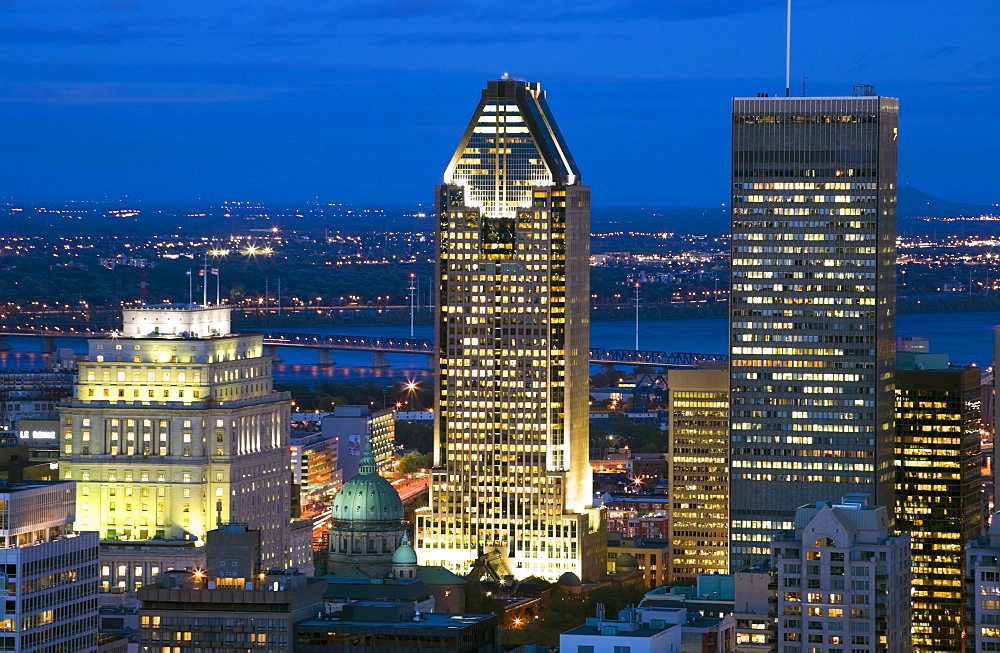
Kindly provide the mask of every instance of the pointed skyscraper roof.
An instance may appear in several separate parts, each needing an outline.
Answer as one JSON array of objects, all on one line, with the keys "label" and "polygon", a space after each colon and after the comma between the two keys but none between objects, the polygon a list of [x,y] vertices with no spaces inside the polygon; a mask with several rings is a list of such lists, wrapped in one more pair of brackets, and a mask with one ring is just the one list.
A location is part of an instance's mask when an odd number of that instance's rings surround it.
[{"label": "pointed skyscraper roof", "polygon": [[546,101],[545,93],[538,83],[527,82],[504,75],[501,79],[488,82],[475,112],[444,175],[445,183],[464,187],[466,206],[482,208],[488,215],[512,217],[517,208],[530,208],[532,187],[560,185],[580,185],[580,174]]}]

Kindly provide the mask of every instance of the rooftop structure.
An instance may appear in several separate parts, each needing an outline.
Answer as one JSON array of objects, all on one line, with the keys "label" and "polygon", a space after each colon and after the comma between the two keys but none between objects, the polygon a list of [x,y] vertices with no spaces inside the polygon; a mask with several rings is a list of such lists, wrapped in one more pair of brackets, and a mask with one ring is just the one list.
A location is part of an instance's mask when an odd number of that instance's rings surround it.
[{"label": "rooftop structure", "polygon": [[354,601],[343,606],[341,612],[319,619],[308,619],[295,626],[295,653],[326,653],[332,650],[362,650],[374,653],[388,653],[405,649],[414,650],[418,649],[457,653],[495,653],[498,646],[498,617],[493,615],[457,614],[419,614],[411,604],[380,601]]}]

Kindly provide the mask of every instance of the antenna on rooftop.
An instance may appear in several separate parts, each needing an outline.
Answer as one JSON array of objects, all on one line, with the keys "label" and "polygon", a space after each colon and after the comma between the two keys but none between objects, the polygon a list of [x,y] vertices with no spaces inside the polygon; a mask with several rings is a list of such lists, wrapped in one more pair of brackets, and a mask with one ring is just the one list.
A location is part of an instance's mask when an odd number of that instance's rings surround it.
[{"label": "antenna on rooftop", "polygon": [[786,37],[785,60],[785,96],[790,97],[790,56],[791,34],[791,16],[792,0],[787,0],[786,17]]}]

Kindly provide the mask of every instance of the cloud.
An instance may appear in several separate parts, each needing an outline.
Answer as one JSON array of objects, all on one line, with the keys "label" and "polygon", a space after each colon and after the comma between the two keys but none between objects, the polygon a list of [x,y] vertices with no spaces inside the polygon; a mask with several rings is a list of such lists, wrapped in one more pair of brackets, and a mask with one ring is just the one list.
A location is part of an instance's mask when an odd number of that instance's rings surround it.
[{"label": "cloud", "polygon": [[155,39],[170,35],[170,33],[147,28],[141,29],[134,29],[126,23],[138,24],[133,21],[121,22],[117,21],[109,22],[102,26],[93,28],[42,27],[22,24],[0,27],[0,41],[8,45],[53,44],[76,45],[110,45]]},{"label": "cloud", "polygon": [[945,44],[924,53],[921,58],[925,60],[930,60],[958,53],[961,50],[957,46],[949,44]]},{"label": "cloud", "polygon": [[98,9],[104,11],[131,11],[138,8],[138,4],[132,0],[106,0],[98,6]]},{"label": "cloud", "polygon": [[155,104],[203,104],[253,102],[272,99],[277,96],[298,91],[296,87],[265,86],[245,84],[186,82],[179,83],[159,82],[127,82],[48,81],[44,82],[25,82],[0,85],[0,90],[8,103],[32,103],[77,106],[93,106]]},{"label": "cloud", "polygon": [[355,2],[350,6],[335,13],[335,17],[349,19],[407,19],[419,16],[432,15],[439,15],[455,11],[458,7],[457,3],[447,0],[371,0],[364,2]]}]

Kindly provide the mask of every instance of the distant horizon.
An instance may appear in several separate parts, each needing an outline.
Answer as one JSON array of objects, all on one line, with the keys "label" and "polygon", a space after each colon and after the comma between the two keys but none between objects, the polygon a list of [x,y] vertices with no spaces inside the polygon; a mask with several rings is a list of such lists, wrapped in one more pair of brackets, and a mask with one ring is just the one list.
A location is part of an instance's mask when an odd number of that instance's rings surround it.
[{"label": "distant horizon", "polygon": [[[5,204],[15,208],[26,206],[37,208],[78,203],[103,207],[108,206],[119,206],[123,208],[145,208],[149,210],[179,211],[196,208],[222,208],[223,204],[236,202],[259,206],[268,210],[307,209],[318,209],[326,211],[338,207],[376,211],[415,211],[432,208],[430,202],[410,202],[328,201],[324,198],[313,197],[306,199],[267,199],[252,197],[201,197],[184,199],[144,200],[142,196],[105,196],[100,198],[82,197],[55,199],[50,197],[45,199],[23,198],[7,193],[0,196],[0,209]],[[598,194],[592,208],[597,211],[715,211],[728,214],[729,196],[715,203],[656,203],[632,204],[600,203]],[[904,184],[901,189],[925,195],[936,201],[982,208],[1000,207],[1000,201],[993,203],[983,203],[951,197],[931,197],[921,189]]]}]

